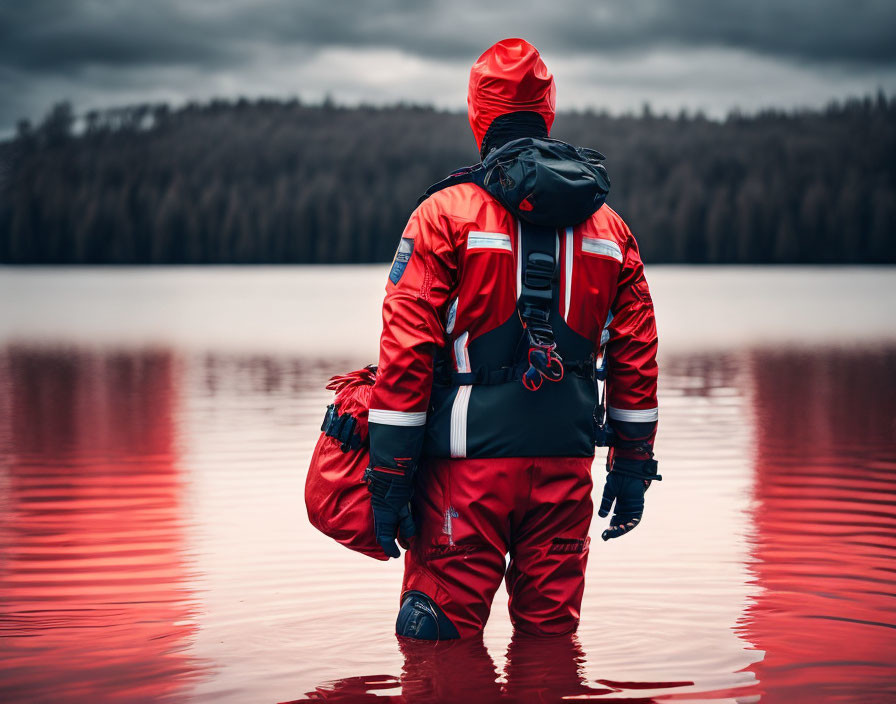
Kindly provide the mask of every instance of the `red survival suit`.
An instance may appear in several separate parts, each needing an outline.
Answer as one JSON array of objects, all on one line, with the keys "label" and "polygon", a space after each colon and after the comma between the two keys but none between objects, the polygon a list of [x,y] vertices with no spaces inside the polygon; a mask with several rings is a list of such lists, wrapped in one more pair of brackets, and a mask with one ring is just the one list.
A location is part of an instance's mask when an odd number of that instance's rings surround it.
[{"label": "red survival suit", "polygon": [[[521,223],[490,194],[473,183],[460,183],[436,192],[420,204],[407,223],[387,284],[378,370],[369,411],[372,466],[389,468],[420,462],[414,504],[418,532],[405,556],[403,594],[422,593],[438,606],[461,637],[484,628],[495,592],[505,575],[505,556],[510,555],[507,583],[513,626],[529,633],[549,635],[571,632],[578,626],[592,512],[593,413],[597,401],[593,370],[603,332],[609,360],[607,399],[611,424],[633,424],[651,446],[657,419],[657,339],[653,308],[635,239],[621,218],[605,204],[584,222],[554,231],[557,268],[551,317],[558,349],[567,365],[564,379],[530,392],[517,379],[496,379],[495,372],[514,363],[523,329],[517,306],[525,245]],[[521,39],[508,39],[487,50],[472,68],[468,100],[470,123],[480,149],[495,118],[520,111],[539,116],[549,130],[555,114],[555,83],[535,48]]]}]

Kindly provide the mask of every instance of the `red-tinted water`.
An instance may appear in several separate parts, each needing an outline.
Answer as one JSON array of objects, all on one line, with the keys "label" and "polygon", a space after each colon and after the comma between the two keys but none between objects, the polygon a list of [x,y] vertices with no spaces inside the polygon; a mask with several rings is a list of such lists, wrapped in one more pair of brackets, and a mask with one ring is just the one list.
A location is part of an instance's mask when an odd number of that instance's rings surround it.
[{"label": "red-tinted water", "polygon": [[99,355],[8,349],[0,358],[0,372],[4,414],[0,538],[0,692],[5,700],[131,701],[161,698],[177,691],[203,671],[202,663],[188,653],[196,625],[184,545],[183,480],[174,446],[177,387],[170,353]]},{"label": "red-tinted water", "polygon": [[866,701],[896,699],[896,442],[896,354],[828,352],[809,355],[771,353],[755,357],[753,399],[756,444],[753,487],[755,499],[752,568],[760,591],[747,609],[740,625],[742,636],[766,654],[752,667],[768,702],[815,701]]},{"label": "red-tinted water", "polygon": [[896,402],[896,350],[738,353],[668,359],[664,365],[663,430],[659,443],[666,481],[651,490],[645,522],[633,536],[593,547],[580,634],[550,641],[511,636],[500,597],[484,639],[439,645],[399,644],[391,634],[400,568],[353,555],[307,528],[301,503],[303,472],[326,398],[322,381],[351,363],[314,364],[291,358],[178,356],[169,351],[94,352],[9,346],[0,356],[2,499],[0,506],[0,698],[6,701],[139,701],[193,699],[244,701],[357,701],[376,695],[395,701],[555,701],[563,697],[623,701],[695,700],[886,701],[896,695]]},{"label": "red-tinted water", "polygon": [[[602,701],[890,702],[896,693],[896,345],[877,340],[886,314],[877,308],[874,331],[850,347],[821,347],[825,323],[814,293],[792,304],[818,321],[810,344],[783,351],[753,350],[742,344],[752,333],[730,322],[717,339],[701,328],[700,354],[687,354],[691,333],[669,325],[664,339],[676,340],[662,359],[661,429],[657,445],[664,481],[650,488],[644,522],[633,534],[609,543],[593,541],[579,634],[546,641],[512,635],[501,591],[483,639],[441,644],[399,644],[393,634],[401,564],[375,562],[332,543],[308,525],[301,500],[304,475],[329,395],[322,387],[329,376],[367,362],[376,331],[351,320],[338,325],[358,330],[359,351],[333,337],[342,360],[306,351],[251,354],[223,344],[228,335],[254,349],[282,349],[291,338],[263,338],[250,313],[280,299],[290,311],[308,303],[284,273],[257,275],[245,313],[234,322],[210,317],[228,290],[230,316],[241,306],[243,274],[218,274],[133,275],[140,300],[126,304],[108,292],[125,289],[127,281],[40,273],[34,291],[56,286],[77,296],[32,294],[41,318],[21,314],[0,339],[16,339],[15,329],[44,342],[0,342],[0,702],[262,701],[530,702],[587,699]],[[684,325],[721,276],[748,290],[755,277],[776,286],[769,273],[711,273],[712,284],[679,297],[695,276],[661,270],[654,297],[671,311],[661,319]],[[840,289],[819,274],[799,273],[816,290],[865,291],[880,286],[858,272]],[[185,291],[182,308],[160,303],[166,292]],[[104,337],[118,315],[123,332],[119,344]],[[369,298],[375,300],[383,275],[376,270]],[[192,305],[202,315],[170,317]],[[306,325],[292,333],[300,348]],[[753,309],[730,301],[731,311]],[[104,321],[91,328],[94,310]]]}]

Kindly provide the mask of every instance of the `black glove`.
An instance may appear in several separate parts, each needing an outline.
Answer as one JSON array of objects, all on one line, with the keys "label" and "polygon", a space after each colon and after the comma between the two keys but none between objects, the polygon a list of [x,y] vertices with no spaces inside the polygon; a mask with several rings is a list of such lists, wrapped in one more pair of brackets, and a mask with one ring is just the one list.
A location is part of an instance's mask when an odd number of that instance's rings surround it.
[{"label": "black glove", "polygon": [[657,463],[653,460],[634,460],[614,459],[612,469],[608,472],[601,503],[598,513],[600,517],[607,517],[615,500],[615,508],[610,527],[603,532],[601,537],[604,541],[622,536],[634,529],[640,523],[644,508],[644,496],[652,481],[663,479],[656,473]]},{"label": "black glove", "polygon": [[386,468],[366,468],[365,477],[371,497],[371,503],[374,516],[376,539],[387,556],[397,558],[401,555],[395,540],[397,535],[403,540],[407,540],[416,534],[416,528],[412,517],[410,503],[413,491],[413,468],[396,469]]}]

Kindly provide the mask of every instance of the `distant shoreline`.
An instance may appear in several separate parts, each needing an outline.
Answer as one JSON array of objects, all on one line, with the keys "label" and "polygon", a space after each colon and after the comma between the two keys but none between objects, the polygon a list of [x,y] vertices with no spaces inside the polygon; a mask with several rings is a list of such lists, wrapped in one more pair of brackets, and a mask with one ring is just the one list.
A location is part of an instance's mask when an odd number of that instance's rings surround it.
[{"label": "distant shoreline", "polygon": [[[356,107],[271,100],[238,100],[188,104],[176,110],[159,104],[90,112],[78,119],[69,104],[58,104],[40,125],[21,124],[17,137],[0,145],[0,264],[169,264],[356,263],[389,261],[419,194],[450,171],[479,159],[464,114],[420,106]],[[675,117],[655,115],[646,106],[640,115],[611,116],[591,110],[559,113],[551,136],[605,152],[612,186],[607,203],[623,216],[637,238],[643,259],[651,263],[730,264],[896,264],[896,99],[880,94],[815,110],[761,111],[751,115],[732,113],[722,122],[683,112]]]}]

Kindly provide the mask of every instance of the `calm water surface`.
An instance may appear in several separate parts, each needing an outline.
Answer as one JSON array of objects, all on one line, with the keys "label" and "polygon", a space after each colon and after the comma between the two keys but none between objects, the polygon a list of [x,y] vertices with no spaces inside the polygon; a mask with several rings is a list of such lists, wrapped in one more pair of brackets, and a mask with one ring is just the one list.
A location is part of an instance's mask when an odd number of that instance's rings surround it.
[{"label": "calm water surface", "polygon": [[374,360],[384,269],[83,271],[0,271],[0,702],[276,701],[596,701],[887,702],[896,700],[896,278],[894,270],[656,269],[651,278],[661,323],[661,428],[657,445],[664,481],[650,490],[643,525],[620,541],[592,543],[580,632],[575,637],[543,640],[513,636],[500,591],[484,638],[444,644],[399,644],[393,633],[401,575],[399,562],[378,563],[334,544],[307,525],[302,498],[305,471],[330,394],[322,388],[329,376]]}]

